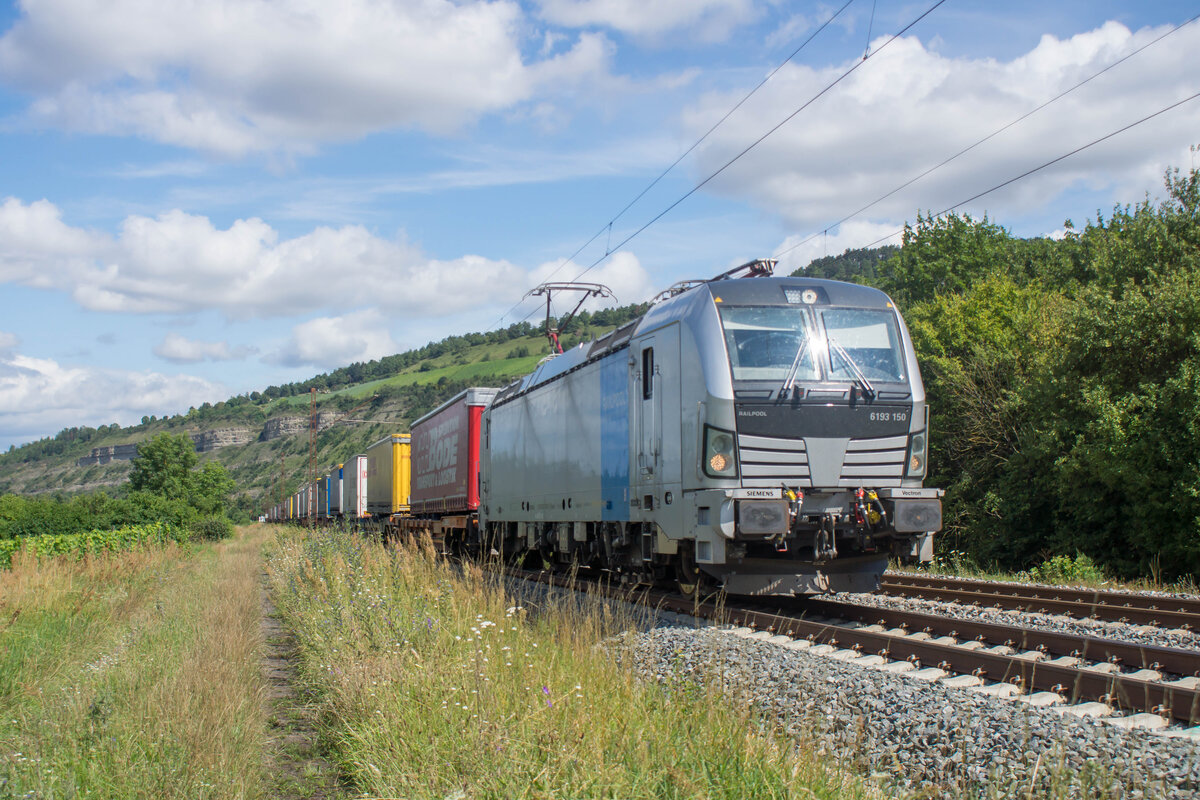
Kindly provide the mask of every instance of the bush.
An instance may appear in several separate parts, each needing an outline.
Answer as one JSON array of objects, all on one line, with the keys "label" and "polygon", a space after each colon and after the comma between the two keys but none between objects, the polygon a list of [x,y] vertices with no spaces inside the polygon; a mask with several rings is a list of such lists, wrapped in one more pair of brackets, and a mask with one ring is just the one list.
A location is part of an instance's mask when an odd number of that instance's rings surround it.
[{"label": "bush", "polygon": [[1064,555],[1055,556],[1030,569],[1027,574],[1030,579],[1039,582],[1058,584],[1087,583],[1103,583],[1107,578],[1102,569],[1085,554],[1077,553],[1075,557]]},{"label": "bush", "polygon": [[228,519],[222,516],[211,516],[192,521],[187,527],[193,539],[204,540],[219,540],[231,537],[234,532],[234,527]]}]

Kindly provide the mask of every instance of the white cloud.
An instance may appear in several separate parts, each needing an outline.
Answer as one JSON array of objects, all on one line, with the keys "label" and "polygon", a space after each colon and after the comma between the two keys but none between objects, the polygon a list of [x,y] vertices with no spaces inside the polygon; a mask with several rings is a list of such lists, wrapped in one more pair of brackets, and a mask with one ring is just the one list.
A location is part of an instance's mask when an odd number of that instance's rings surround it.
[{"label": "white cloud", "polygon": [[27,205],[11,198],[0,205],[0,281],[69,292],[79,305],[98,312],[181,313],[218,308],[230,318],[296,316],[320,310],[379,304],[397,312],[419,311],[424,315],[445,315],[504,301],[527,285],[527,273],[509,263],[471,255],[445,261],[431,260],[402,239],[381,239],[361,226],[321,227],[295,238],[284,239],[269,225],[257,218],[234,221],[227,229],[216,228],[208,218],[174,210],[155,217],[128,216],[116,237],[66,226],[57,208],[44,200]]},{"label": "white cloud", "polygon": [[226,399],[231,393],[224,386],[189,375],[167,375],[150,371],[131,371],[69,366],[51,360],[0,351],[0,444],[25,442],[55,433],[65,427],[117,423],[131,425],[147,414],[164,415],[176,413],[189,406]]},{"label": "white cloud", "polygon": [[330,369],[347,365],[354,362],[372,360],[396,353],[400,348],[390,335],[387,318],[377,309],[372,308],[338,317],[321,317],[296,325],[288,342],[278,351],[267,357],[268,361],[292,367],[306,365]]},{"label": "white cloud", "polygon": [[715,41],[727,39],[734,27],[753,21],[759,14],[751,0],[657,0],[651,3],[644,0],[539,0],[541,18],[555,24],[570,27],[601,26],[636,36],[660,36],[670,31],[687,30],[696,38]]},{"label": "white cloud", "polygon": [[156,355],[174,363],[195,363],[203,361],[226,361],[243,359],[256,350],[247,346],[231,347],[227,341],[211,342],[191,340],[171,332],[152,350]]},{"label": "white cloud", "polygon": [[53,276],[45,273],[46,267],[53,263],[63,270],[74,271],[107,256],[110,243],[106,236],[65,225],[58,207],[44,199],[26,205],[14,198],[7,198],[0,206],[0,282],[14,281],[37,287],[51,287],[54,282]]},{"label": "white cloud", "polygon": [[[877,54],[839,85],[761,143],[706,187],[711,191],[752,201],[805,231],[819,231],[1029,111],[1164,32],[1162,28],[1133,32],[1111,21],[1097,29],[1062,40],[1046,35],[1032,51],[1012,60],[950,58],[931,51],[915,38],[900,39],[881,52],[882,38],[871,45]],[[860,218],[875,221],[913,218],[916,209],[939,211],[1195,92],[1192,53],[1200,47],[1200,26],[1191,25],[869,210]],[[1186,163],[1187,145],[1194,141],[1200,118],[1200,103],[1191,103],[966,207],[978,216],[984,209],[1008,218],[1043,207],[1068,187],[1104,188],[1135,195],[1157,183],[1165,166]],[[848,69],[850,62],[819,69],[790,63],[707,141],[694,167],[706,177]],[[743,93],[739,90],[705,97],[685,117],[686,128],[698,134],[708,129]]]},{"label": "white cloud", "polygon": [[136,136],[234,156],[257,150],[308,151],[316,143],[357,138],[374,131],[411,127],[438,133],[454,131],[483,115],[526,101],[541,90],[604,74],[610,54],[601,35],[583,35],[569,51],[529,64],[522,57],[523,18],[518,3],[429,1],[388,4],[364,0],[330,3],[311,0],[211,0],[201,3],[151,2],[144,0],[25,0],[20,18],[0,40],[0,77],[38,96],[30,109],[39,120],[88,132]]}]

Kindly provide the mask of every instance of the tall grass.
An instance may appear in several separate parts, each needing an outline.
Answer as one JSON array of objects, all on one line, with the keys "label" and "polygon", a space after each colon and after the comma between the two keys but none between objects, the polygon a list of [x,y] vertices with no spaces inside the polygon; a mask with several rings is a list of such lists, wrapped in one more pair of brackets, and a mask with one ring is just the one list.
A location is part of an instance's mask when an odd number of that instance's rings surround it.
[{"label": "tall grass", "polygon": [[0,783],[0,796],[67,797],[245,798],[263,796],[262,757],[266,726],[261,665],[261,531],[217,545],[184,550],[173,545],[83,558],[34,559],[18,553],[11,571],[0,574]]},{"label": "tall grass", "polygon": [[533,613],[506,594],[501,583],[472,567],[462,571],[417,548],[392,550],[332,531],[283,534],[268,554],[267,567],[277,606],[299,641],[301,679],[322,705],[323,738],[344,775],[366,794],[412,798],[481,797],[797,798],[865,796],[863,787],[806,756],[746,708],[711,689],[643,684],[596,645],[625,626],[608,612],[565,602]]}]

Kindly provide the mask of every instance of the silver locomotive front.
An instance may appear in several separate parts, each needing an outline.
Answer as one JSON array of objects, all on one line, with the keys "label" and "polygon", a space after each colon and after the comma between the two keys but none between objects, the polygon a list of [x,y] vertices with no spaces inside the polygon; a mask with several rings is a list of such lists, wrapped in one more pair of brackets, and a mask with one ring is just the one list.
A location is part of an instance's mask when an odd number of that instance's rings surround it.
[{"label": "silver locomotive front", "polygon": [[653,305],[641,319],[545,362],[533,373],[501,391],[484,412],[480,467],[479,545],[518,557],[533,550],[549,563],[594,563],[637,581],[676,578],[682,586],[720,585],[733,594],[801,594],[840,590],[873,591],[890,555],[927,557],[933,532],[940,528],[940,492],[923,488],[927,424],[924,392],[907,330],[888,298],[878,290],[830,281],[756,277],[702,282]]},{"label": "silver locomotive front", "polygon": [[907,328],[887,295],[869,287],[815,279],[762,277],[711,282],[690,292],[695,311],[688,316],[697,347],[694,370],[704,375],[704,387],[694,386],[702,416],[697,433],[699,485],[684,495],[695,523],[683,563],[719,580],[731,594],[793,594],[829,591],[874,591],[890,555],[924,561],[932,556],[932,536],[941,526],[941,491],[921,487],[926,470],[928,418],[924,390]]}]

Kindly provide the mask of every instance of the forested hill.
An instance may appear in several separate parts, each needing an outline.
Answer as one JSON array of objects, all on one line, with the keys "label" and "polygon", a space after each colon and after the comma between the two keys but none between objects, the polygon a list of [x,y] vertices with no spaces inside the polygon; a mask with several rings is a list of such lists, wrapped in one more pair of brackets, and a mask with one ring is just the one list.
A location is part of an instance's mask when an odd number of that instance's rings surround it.
[{"label": "forested hill", "polygon": [[865,283],[874,281],[880,274],[881,270],[901,249],[896,245],[885,245],[878,248],[847,249],[843,254],[823,257],[813,261],[807,266],[792,273],[793,276],[804,276],[817,278]]},{"label": "forested hill", "polygon": [[[205,403],[182,414],[143,417],[139,426],[74,427],[0,455],[0,494],[11,492],[25,495],[102,490],[120,495],[126,491],[129,461],[139,444],[162,432],[190,434],[204,461],[217,460],[227,468],[238,488],[233,507],[243,515],[257,512],[267,499],[293,491],[306,477],[309,459],[310,389],[316,389],[316,459],[322,467],[337,463],[388,433],[406,431],[409,423],[469,385],[500,386],[531,371],[550,350],[541,326],[522,322],[500,330],[451,336],[418,349],[316,375],[305,381],[269,387],[213,404]],[[566,348],[641,315],[647,306],[633,305],[577,315],[562,338]]]}]

